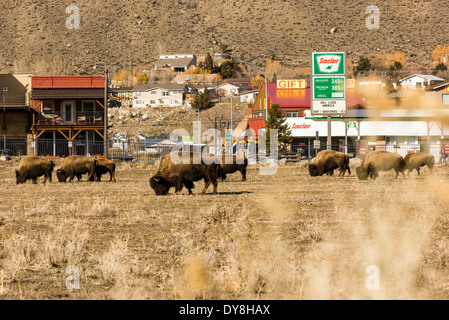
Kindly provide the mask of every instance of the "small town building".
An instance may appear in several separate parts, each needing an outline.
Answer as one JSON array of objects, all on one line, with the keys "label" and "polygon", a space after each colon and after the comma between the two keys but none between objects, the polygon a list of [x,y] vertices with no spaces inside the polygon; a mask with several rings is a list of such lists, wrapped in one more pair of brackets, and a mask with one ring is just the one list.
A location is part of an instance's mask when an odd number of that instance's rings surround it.
[{"label": "small town building", "polygon": [[155,65],[155,70],[159,71],[163,71],[169,68],[176,72],[184,72],[188,70],[190,66],[197,66],[197,57],[193,54],[163,54],[159,56],[159,60],[155,62],[154,67]]},{"label": "small town building", "polygon": [[104,129],[105,105],[104,96],[105,80],[104,76],[31,76],[31,87],[30,106],[32,110],[32,120],[33,154],[38,155],[66,156],[71,155],[104,155]]},{"label": "small town building", "polygon": [[439,77],[432,75],[413,74],[398,81],[398,85],[399,85],[401,90],[403,89],[407,90],[408,89],[420,89],[424,90],[427,87],[435,85],[441,83],[443,83],[445,80]]},{"label": "small town building", "polygon": [[141,84],[134,86],[133,91],[133,96],[132,107],[149,107],[166,106],[170,107],[181,106],[184,104],[185,96],[189,91],[188,85],[167,83],[168,84]]}]

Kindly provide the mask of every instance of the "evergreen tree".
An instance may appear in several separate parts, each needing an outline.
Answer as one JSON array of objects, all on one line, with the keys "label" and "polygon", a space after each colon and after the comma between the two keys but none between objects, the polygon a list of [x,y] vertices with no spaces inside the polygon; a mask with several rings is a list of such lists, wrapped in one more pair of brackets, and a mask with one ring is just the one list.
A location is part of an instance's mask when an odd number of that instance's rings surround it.
[{"label": "evergreen tree", "polygon": [[401,71],[403,67],[401,63],[397,61],[395,61],[390,67],[387,76],[393,79],[395,79],[399,78],[400,72]]},{"label": "evergreen tree", "polygon": [[432,72],[432,75],[436,75],[441,71],[445,71],[447,70],[447,66],[442,62],[441,62],[439,63],[438,63],[435,67]]},{"label": "evergreen tree", "polygon": [[270,142],[270,129],[278,129],[278,151],[282,152],[286,151],[288,145],[292,143],[293,139],[291,130],[286,122],[287,118],[285,112],[279,108],[279,104],[272,104],[268,111],[268,121],[266,121],[267,135],[266,137],[267,141],[267,149],[269,148]]},{"label": "evergreen tree", "polygon": [[231,59],[223,62],[220,66],[218,71],[221,76],[225,79],[236,77],[237,75],[241,70],[238,63],[233,59]]},{"label": "evergreen tree", "polygon": [[364,56],[360,57],[354,70],[354,72],[355,76],[367,74],[370,71],[374,69],[373,66],[367,57],[362,57]]},{"label": "evergreen tree", "polygon": [[199,92],[192,102],[192,108],[196,110],[204,110],[209,108],[212,107],[212,102],[209,98],[208,91],[206,88],[203,92]]},{"label": "evergreen tree", "polygon": [[209,70],[211,73],[214,69],[214,62],[210,54],[211,53],[207,53],[205,58],[204,67],[205,70]]}]

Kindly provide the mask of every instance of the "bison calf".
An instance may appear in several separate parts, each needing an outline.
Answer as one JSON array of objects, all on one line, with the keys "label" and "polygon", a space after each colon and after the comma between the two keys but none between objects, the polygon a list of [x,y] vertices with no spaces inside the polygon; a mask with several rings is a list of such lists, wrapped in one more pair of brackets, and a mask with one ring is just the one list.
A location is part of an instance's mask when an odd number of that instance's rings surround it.
[{"label": "bison calf", "polygon": [[[116,167],[115,163],[111,160],[103,159],[99,159],[98,158],[96,166],[95,164],[95,170],[97,177],[97,181],[101,181],[101,175],[109,173],[110,177],[110,181],[116,182],[115,175],[115,171]],[[92,174],[89,178],[89,181],[94,181],[94,177]]]},{"label": "bison calf", "polygon": [[340,168],[340,176],[344,176],[347,170],[350,175],[351,173],[349,166],[349,156],[341,152],[330,150],[323,150],[318,153],[316,157],[315,162],[309,165],[308,168],[310,176],[321,176],[326,173],[332,176],[335,169]]},{"label": "bison calf", "polygon": [[48,179],[52,183],[52,173],[54,166],[54,162],[49,159],[47,159],[35,156],[24,156],[19,163],[19,167],[15,170],[16,178],[16,184],[21,184],[26,183],[27,180],[32,180],[33,184],[37,184],[37,178],[44,175],[44,185]]},{"label": "bison calf", "polygon": [[403,174],[404,163],[403,159],[399,154],[391,152],[383,151],[372,151],[367,154],[363,160],[360,166],[356,168],[356,172],[359,180],[367,180],[369,176],[373,179],[378,178],[378,171],[388,171],[394,169],[396,173],[396,180],[400,172]]},{"label": "bison calf", "polygon": [[223,182],[226,178],[226,174],[230,174],[234,173],[238,171],[241,173],[242,177],[242,181],[246,181],[246,170],[248,163],[248,161],[246,157],[242,157],[232,156],[232,163],[226,163],[226,155],[222,155],[222,162],[220,166],[221,168],[221,178]]},{"label": "bison calf", "polygon": [[410,153],[405,156],[404,161],[404,174],[407,169],[408,171],[408,176],[415,168],[418,173],[419,176],[420,174],[420,167],[427,165],[433,174],[434,161],[434,157],[430,154],[422,152],[417,152],[415,153]]}]

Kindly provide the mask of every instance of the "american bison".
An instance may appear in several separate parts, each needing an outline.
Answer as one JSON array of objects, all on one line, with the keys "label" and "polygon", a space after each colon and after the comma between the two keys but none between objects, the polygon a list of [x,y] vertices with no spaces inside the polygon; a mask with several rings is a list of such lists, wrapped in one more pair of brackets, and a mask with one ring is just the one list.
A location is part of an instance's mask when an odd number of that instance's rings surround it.
[{"label": "american bison", "polygon": [[361,165],[355,169],[359,180],[367,180],[369,176],[373,179],[377,179],[379,171],[388,171],[394,169],[396,173],[396,180],[400,172],[403,174],[404,162],[402,157],[397,153],[390,152],[384,151],[372,151],[367,154],[363,160]]},{"label": "american bison", "polygon": [[[97,177],[97,181],[101,181],[101,175],[109,173],[110,175],[110,180],[108,181],[112,181],[116,182],[115,175],[115,171],[116,167],[115,163],[111,160],[103,159],[99,159],[98,158],[96,166],[95,164],[95,170]],[[92,174],[89,178],[89,181],[94,181],[94,177]]]},{"label": "american bison", "polygon": [[226,174],[230,174],[234,173],[237,171],[241,172],[242,177],[242,181],[246,181],[246,169],[248,164],[248,160],[247,158],[243,156],[243,157],[232,156],[232,163],[226,163],[226,155],[222,155],[221,172],[221,177],[222,181],[226,179]]},{"label": "american bison", "polygon": [[66,158],[61,168],[56,171],[59,182],[66,182],[68,177],[70,177],[69,182],[71,182],[75,176],[80,180],[82,175],[86,173],[89,175],[88,179],[93,175],[94,179],[96,180],[95,164],[96,165],[98,161],[90,157],[83,156],[77,155],[73,155]]},{"label": "american bison", "polygon": [[[177,164],[173,163],[171,159],[171,154],[165,155],[161,160],[158,172],[150,178],[150,185],[157,195],[167,195],[171,187],[175,187],[175,193],[181,191],[184,185],[188,189],[189,194],[193,194],[191,190],[194,186],[194,181],[204,179],[205,185],[201,193],[204,194],[212,182],[213,186],[213,193],[217,194],[217,178],[220,174],[220,165],[215,162],[207,165],[202,158],[200,164],[194,164],[194,155],[192,151],[188,156],[189,160],[188,164],[181,163]],[[181,157],[182,151],[178,151],[173,156]]]},{"label": "american bison", "polygon": [[323,150],[318,153],[314,162],[308,166],[310,176],[321,176],[326,173],[332,176],[335,169],[339,168],[340,172],[340,176],[344,176],[347,170],[350,175],[351,173],[349,163],[349,156],[341,152],[330,150]]},{"label": "american bison", "polygon": [[434,157],[430,154],[422,152],[417,152],[415,153],[410,153],[405,156],[404,161],[404,174],[407,169],[408,171],[408,176],[415,168],[418,173],[419,176],[420,174],[420,167],[422,167],[426,165],[430,168],[431,172],[433,172],[434,162]]},{"label": "american bison", "polygon": [[15,170],[16,178],[16,184],[21,184],[26,183],[27,180],[31,179],[33,184],[37,184],[37,178],[44,175],[44,185],[48,179],[52,183],[52,172],[54,167],[54,163],[52,160],[35,156],[24,156],[19,163],[19,167]]}]

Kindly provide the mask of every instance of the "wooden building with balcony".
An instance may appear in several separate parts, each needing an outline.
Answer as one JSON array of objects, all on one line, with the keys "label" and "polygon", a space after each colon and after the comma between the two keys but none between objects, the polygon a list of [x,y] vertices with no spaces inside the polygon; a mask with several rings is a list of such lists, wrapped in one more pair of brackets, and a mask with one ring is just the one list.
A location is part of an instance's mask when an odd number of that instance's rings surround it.
[{"label": "wooden building with balcony", "polygon": [[105,113],[104,92],[105,80],[104,76],[32,76],[31,83],[30,106],[33,110],[31,131],[34,139],[34,154],[44,154],[56,156],[81,155],[104,155],[104,119]]}]

